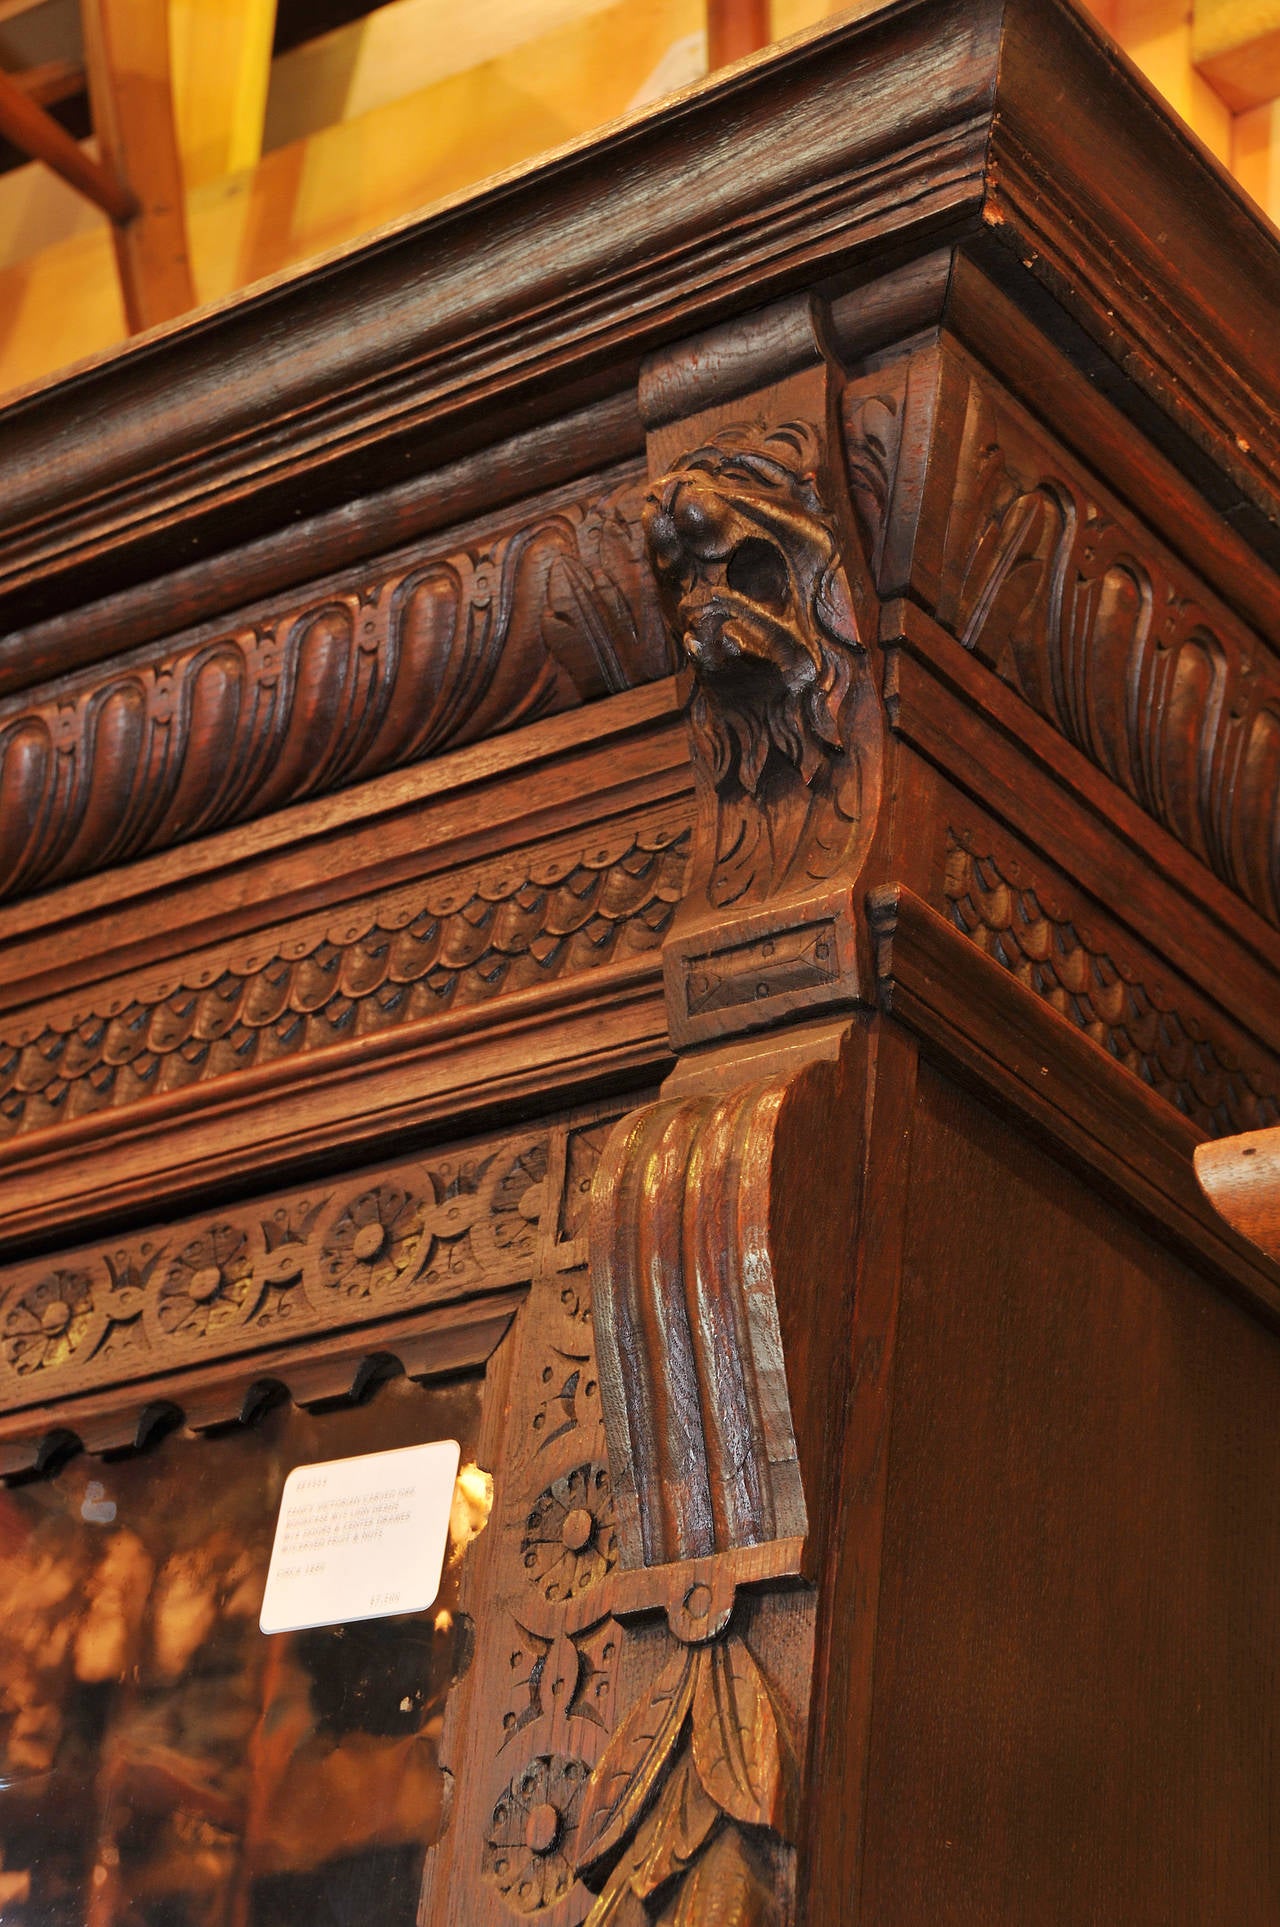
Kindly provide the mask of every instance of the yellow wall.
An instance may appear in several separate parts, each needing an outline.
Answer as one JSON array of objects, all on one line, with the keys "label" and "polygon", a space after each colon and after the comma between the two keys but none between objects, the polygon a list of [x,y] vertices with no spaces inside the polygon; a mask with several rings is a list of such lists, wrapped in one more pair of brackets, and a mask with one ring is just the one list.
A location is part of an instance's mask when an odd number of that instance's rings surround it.
[{"label": "yellow wall", "polygon": [[[198,299],[206,303],[356,238],[592,129],[700,73],[706,65],[703,0],[473,0],[461,27],[454,0],[396,0],[369,19],[267,65],[272,0],[243,0],[211,10],[205,0],[170,0],[177,114],[186,180],[190,250]],[[0,178],[0,390],[9,390],[121,340],[125,327],[110,238],[101,216],[34,164]],[[1280,100],[1232,109],[1236,77],[1270,73],[1247,35],[1280,35],[1280,0],[1089,0],[1092,10],[1211,150],[1274,219],[1280,219]],[[845,9],[817,0],[773,0],[773,32],[782,38]],[[269,139],[286,140],[258,158],[264,108]],[[209,75],[223,76],[220,96],[210,92]],[[208,43],[215,24],[226,44]]]}]

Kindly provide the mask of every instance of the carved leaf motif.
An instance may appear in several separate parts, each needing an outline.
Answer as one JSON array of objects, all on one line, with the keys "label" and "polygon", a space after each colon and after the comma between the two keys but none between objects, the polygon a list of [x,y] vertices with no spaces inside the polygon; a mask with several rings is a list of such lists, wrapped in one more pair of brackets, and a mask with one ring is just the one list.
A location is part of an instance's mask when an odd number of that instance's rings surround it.
[{"label": "carved leaf motif", "polygon": [[757,1664],[742,1639],[733,1636],[707,1649],[698,1676],[694,1699],[693,1762],[706,1793],[728,1814],[742,1822],[786,1832],[787,1787],[784,1776],[783,1741],[771,1695]]},{"label": "carved leaf motif", "polygon": [[612,1880],[599,1898],[584,1922],[583,1927],[650,1927],[650,1917],[643,1903],[625,1880]]},{"label": "carved leaf motif", "polygon": [[608,1856],[632,1832],[647,1807],[679,1739],[694,1696],[695,1679],[701,1655],[682,1647],[651,1688],[615,1731],[592,1776],[580,1815],[578,1861],[580,1870],[587,1870]]},{"label": "carved leaf motif", "polygon": [[653,1812],[639,1830],[634,1847],[623,1862],[632,1891],[646,1899],[674,1877],[688,1869],[719,1817],[719,1810],[703,1789],[689,1757],[684,1757],[673,1772]]},{"label": "carved leaf motif", "polygon": [[673,1911],[664,1917],[663,1927],[709,1927],[777,1927],[777,1908],[740,1835],[732,1827],[719,1834],[682,1887]]},{"label": "carved leaf motif", "polygon": [[150,647],[142,665],[108,674],[94,666],[33,707],[27,697],[0,706],[0,898],[104,867],[371,777],[447,748],[663,675],[671,665],[647,574],[639,564],[634,497],[638,477],[623,473],[602,495],[527,503],[515,523],[447,553],[404,555],[348,572],[340,583],[258,608],[210,642],[188,635]]}]

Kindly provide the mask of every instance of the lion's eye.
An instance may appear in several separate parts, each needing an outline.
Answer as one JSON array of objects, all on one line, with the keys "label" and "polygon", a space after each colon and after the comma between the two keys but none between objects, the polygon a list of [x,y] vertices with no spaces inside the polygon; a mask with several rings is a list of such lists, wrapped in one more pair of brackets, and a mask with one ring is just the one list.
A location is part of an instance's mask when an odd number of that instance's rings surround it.
[{"label": "lion's eye", "polygon": [[773,544],[761,538],[747,538],[735,547],[728,559],[725,578],[728,587],[735,593],[774,608],[782,608],[787,598],[787,570],[783,556]]}]

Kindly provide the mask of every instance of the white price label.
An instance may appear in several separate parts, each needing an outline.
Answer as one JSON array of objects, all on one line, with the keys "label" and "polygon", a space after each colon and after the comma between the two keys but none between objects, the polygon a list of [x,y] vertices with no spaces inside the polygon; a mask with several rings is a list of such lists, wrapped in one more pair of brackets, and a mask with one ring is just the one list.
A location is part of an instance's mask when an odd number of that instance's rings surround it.
[{"label": "white price label", "polygon": [[460,1456],[459,1443],[449,1440],[297,1467],[286,1477],[259,1622],[263,1633],[278,1633],[426,1609],[438,1594],[448,1542],[451,1505]]}]

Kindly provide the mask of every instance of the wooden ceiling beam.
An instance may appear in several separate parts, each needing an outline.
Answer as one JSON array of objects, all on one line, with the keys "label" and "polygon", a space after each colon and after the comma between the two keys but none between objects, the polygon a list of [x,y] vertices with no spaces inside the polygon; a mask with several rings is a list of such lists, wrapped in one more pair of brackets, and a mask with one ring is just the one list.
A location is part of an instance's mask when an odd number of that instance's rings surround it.
[{"label": "wooden ceiling beam", "polygon": [[1265,104],[1280,94],[1280,0],[1195,0],[1193,9],[1192,56],[1198,70],[1234,112],[1239,113]]},{"label": "wooden ceiling beam", "polygon": [[135,217],[115,230],[116,257],[128,326],[136,331],[173,318],[196,305],[188,252],[184,190],[174,112],[168,0],[80,0],[92,117],[103,161],[129,183],[139,203]]},{"label": "wooden ceiling beam", "polygon": [[11,76],[29,98],[46,107],[73,97],[86,88],[86,74],[82,63],[68,59],[50,59],[16,73]]},{"label": "wooden ceiling beam", "polygon": [[277,0],[224,0],[212,7],[207,0],[169,0],[175,118],[186,190],[253,167],[260,160],[271,67]]},{"label": "wooden ceiling beam", "polygon": [[0,70],[0,131],[11,143],[32,158],[43,162],[117,223],[129,222],[138,214],[140,204],[113,167],[96,162],[26,90],[14,77]]}]

